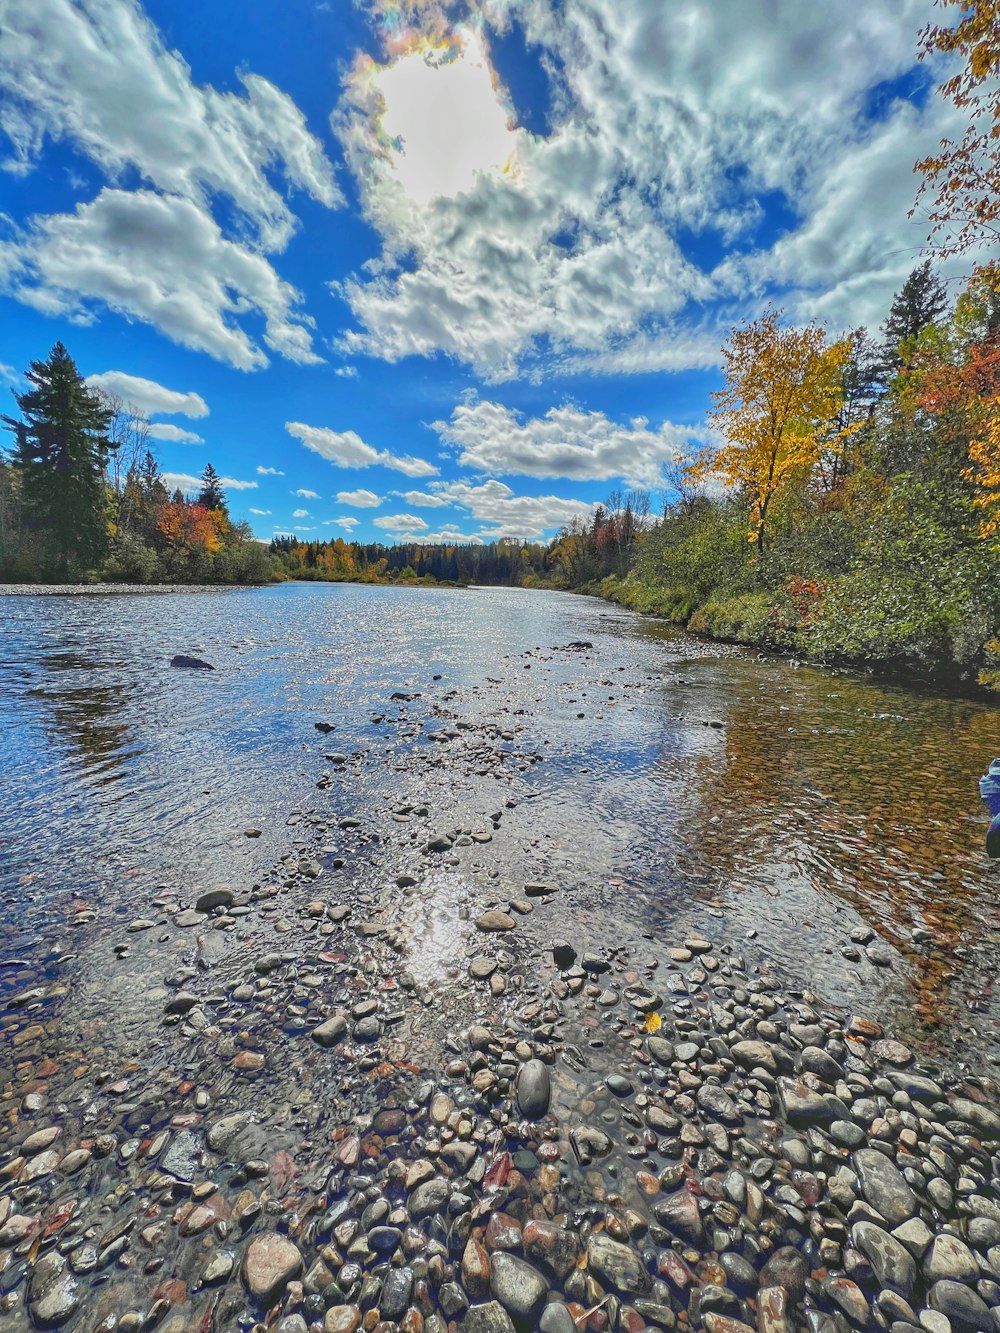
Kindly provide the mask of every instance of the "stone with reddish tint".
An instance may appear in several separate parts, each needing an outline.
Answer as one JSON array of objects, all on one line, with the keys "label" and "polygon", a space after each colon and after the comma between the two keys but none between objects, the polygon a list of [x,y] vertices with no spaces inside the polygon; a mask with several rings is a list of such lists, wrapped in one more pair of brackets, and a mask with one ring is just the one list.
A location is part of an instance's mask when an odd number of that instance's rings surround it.
[{"label": "stone with reddish tint", "polygon": [[251,1295],[262,1305],[269,1305],[283,1293],[288,1283],[302,1273],[303,1261],[300,1252],[288,1239],[275,1233],[265,1233],[255,1238],[248,1247],[244,1255],[242,1269],[243,1281]]},{"label": "stone with reddish tint", "polygon": [[474,1239],[470,1239],[466,1244],[462,1259],[461,1272],[463,1286],[473,1300],[481,1299],[489,1293],[491,1266],[489,1256],[484,1246]]},{"label": "stone with reddish tint", "polygon": [[532,1220],[525,1224],[522,1234],[522,1242],[526,1256],[560,1279],[565,1279],[575,1266],[578,1252],[577,1240],[573,1233],[551,1222]]}]

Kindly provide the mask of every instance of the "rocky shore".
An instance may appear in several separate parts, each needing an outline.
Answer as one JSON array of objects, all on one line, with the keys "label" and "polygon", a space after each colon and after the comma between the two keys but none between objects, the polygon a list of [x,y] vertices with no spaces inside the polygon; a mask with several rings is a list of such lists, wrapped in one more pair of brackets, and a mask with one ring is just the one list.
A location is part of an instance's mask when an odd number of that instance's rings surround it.
[{"label": "rocky shore", "polygon": [[[0,1313],[4,1327],[135,1333],[277,1328],[282,1333],[484,1333],[707,1329],[707,1333],[1000,1332],[1000,1109],[995,1081],[929,1065],[867,1014],[840,1011],[707,930],[666,939],[626,931],[596,948],[575,929],[587,907],[557,874],[501,874],[493,850],[510,825],[532,827],[530,776],[542,758],[515,715],[473,724],[445,696],[428,704],[415,689],[384,701],[375,719],[428,743],[401,775],[375,753],[336,748],[335,722],[304,723],[322,765],[316,804],[289,817],[287,851],[255,885],[165,889],[108,942],[110,1032],[75,1027],[58,957],[1,959]],[[145,966],[161,1026],[145,1044],[114,1036],[115,959]],[[433,801],[432,770],[479,781],[476,799],[444,808]],[[375,768],[385,787],[382,805],[351,803]]]}]

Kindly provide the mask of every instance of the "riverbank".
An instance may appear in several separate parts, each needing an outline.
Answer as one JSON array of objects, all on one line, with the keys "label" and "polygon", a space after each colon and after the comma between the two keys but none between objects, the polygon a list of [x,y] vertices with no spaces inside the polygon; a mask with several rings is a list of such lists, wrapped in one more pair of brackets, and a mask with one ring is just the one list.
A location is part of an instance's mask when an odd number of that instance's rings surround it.
[{"label": "riverbank", "polygon": [[[731,912],[699,882],[670,930],[633,916],[630,877],[607,867],[596,830],[579,872],[544,796],[549,768],[564,763],[543,720],[526,710],[523,682],[566,695],[556,728],[603,728],[643,682],[608,677],[609,664],[582,641],[511,654],[486,679],[456,687],[426,671],[371,699],[373,732],[359,744],[352,719],[333,712],[299,717],[316,793],[273,827],[262,821],[232,830],[247,846],[275,845],[274,857],[246,882],[224,886],[178,877],[95,938],[108,960],[109,984],[96,1009],[72,986],[73,966],[103,911],[80,904],[0,970],[6,996],[1,1045],[12,1056],[0,1174],[1,1299],[12,1326],[184,1330],[275,1322],[283,1330],[450,1330],[695,1328],[740,1333],[733,1320],[772,1329],[892,1326],[991,1333],[1000,1221],[990,1154],[1000,1146],[995,1083],[881,1032],[867,1003],[855,1012],[807,989],[760,949],[758,925],[735,930]],[[854,966],[889,976],[893,959],[869,927],[843,932]],[[577,779],[593,804],[609,797],[596,774],[576,754]],[[142,993],[115,987],[115,972],[147,978]],[[684,689],[705,689],[693,664]]]}]

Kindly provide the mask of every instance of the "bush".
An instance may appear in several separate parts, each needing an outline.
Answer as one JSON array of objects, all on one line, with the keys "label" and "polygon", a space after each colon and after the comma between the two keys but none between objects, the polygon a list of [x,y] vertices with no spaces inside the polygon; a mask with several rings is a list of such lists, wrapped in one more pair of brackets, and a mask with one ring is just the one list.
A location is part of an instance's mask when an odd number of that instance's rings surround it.
[{"label": "bush", "polygon": [[793,629],[795,618],[794,608],[781,594],[760,592],[745,594],[723,601],[710,601],[695,611],[688,622],[688,628],[692,633],[750,645],[789,646],[794,640]]}]

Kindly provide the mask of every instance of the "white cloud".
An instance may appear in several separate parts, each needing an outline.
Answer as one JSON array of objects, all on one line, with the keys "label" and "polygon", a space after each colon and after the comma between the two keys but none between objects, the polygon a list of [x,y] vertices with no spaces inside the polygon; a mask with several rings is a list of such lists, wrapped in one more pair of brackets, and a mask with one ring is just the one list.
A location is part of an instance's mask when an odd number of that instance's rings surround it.
[{"label": "white cloud", "polygon": [[284,193],[273,186],[267,173],[280,166],[287,181],[329,207],[342,201],[326,153],[292,100],[260,75],[240,73],[243,95],[196,85],[182,56],[166,48],[159,33],[134,0],[5,0],[0,48],[0,83],[7,93],[0,105],[0,125],[14,145],[14,165],[26,169],[47,140],[69,139],[112,178],[132,167],[144,181],[160,190],[203,204],[213,196],[227,196],[255,229],[266,248],[283,248],[296,226]]},{"label": "white cloud", "polygon": [[[245,371],[267,366],[269,357],[236,320],[253,311],[264,317],[264,344],[280,355],[303,364],[317,364],[306,319],[299,310],[300,294],[279,276],[263,254],[225,238],[213,218],[196,203],[180,196],[105,188],[92,202],[79,204],[73,213],[37,217],[15,241],[6,243],[8,266],[7,289],[16,299],[44,313],[89,323],[95,301],[121,314],[150,324],[174,341]],[[0,265],[2,269],[4,243],[0,243]]]},{"label": "white cloud", "polygon": [[393,533],[409,533],[427,529],[428,525],[423,519],[415,515],[401,513],[401,514],[382,516],[373,520],[374,526]]},{"label": "white cloud", "polygon": [[445,506],[450,502],[442,497],[432,493],[416,490],[412,490],[404,492],[394,492],[398,496],[412,506],[431,508]]},{"label": "white cloud", "polygon": [[20,374],[11,366],[4,363],[0,362],[0,381],[12,387],[16,387],[21,384],[22,378]]},{"label": "white cloud", "polygon": [[292,516],[294,518],[304,518],[309,516],[309,510],[302,508],[298,508],[293,511]]},{"label": "white cloud", "polygon": [[616,422],[601,412],[588,412],[569,404],[552,408],[543,416],[525,420],[517,411],[490,400],[459,403],[449,420],[432,423],[442,442],[458,450],[458,463],[485,472],[601,481],[619,478],[654,487],[663,481],[663,467],[675,461],[690,439],[703,437],[704,430],[686,429],[668,422],[653,429],[643,417],[625,424]]},{"label": "white cloud", "polygon": [[396,455],[385,449],[379,450],[364,441],[352,430],[338,432],[328,428],[311,426],[300,422],[285,422],[285,429],[306,447],[337,466],[358,469],[379,465],[399,471],[413,477],[437,475],[439,469],[426,461],[409,455]]},{"label": "white cloud", "polygon": [[358,379],[358,371],[356,367],[351,365],[337,367],[334,371],[335,376],[343,378]]},{"label": "white cloud", "polygon": [[271,515],[272,511],[253,507],[249,507],[249,512],[257,516],[267,516]]},{"label": "white cloud", "polygon": [[273,467],[259,465],[255,468],[258,475],[265,476],[284,476],[285,472]]},{"label": "white cloud", "polygon": [[352,532],[354,528],[358,526],[360,522],[358,518],[351,516],[346,516],[323,521],[325,526],[335,525],[340,527],[348,533]]},{"label": "white cloud", "polygon": [[505,483],[492,479],[477,485],[461,481],[435,483],[435,490],[449,504],[469,511],[474,519],[489,526],[480,529],[479,535],[487,540],[494,540],[504,536],[528,539],[538,538],[575,520],[589,522],[595,506],[582,501],[554,496],[519,496]]},{"label": "white cloud", "polygon": [[148,430],[149,436],[153,439],[182,444],[204,444],[204,439],[200,435],[177,426],[171,423],[155,422],[149,425]]},{"label": "white cloud", "polygon": [[[774,0],[766,7],[735,0],[484,0],[403,6],[372,0],[369,7],[385,17],[386,60],[357,62],[333,122],[359,186],[364,213],[384,238],[381,258],[335,289],[350,304],[358,324],[342,338],[341,350],[395,359],[444,352],[494,380],[551,367],[570,372],[612,374],[712,367],[728,326],[744,315],[758,283],[770,283],[838,319],[851,292],[868,289],[879,316],[914,256],[923,231],[905,218],[915,190],[912,161],[935,148],[941,132],[942,99],[932,96],[923,110],[901,101],[872,111],[871,94],[914,67],[917,30],[934,16],[933,0],[900,0],[892,6],[851,0],[832,7]],[[468,80],[485,65],[484,24],[503,29],[513,19],[548,74],[552,108],[546,134],[507,128],[503,168],[476,140],[487,117],[435,115],[434,99],[462,70]],[[420,81],[425,114],[397,125],[403,83]],[[490,115],[517,117],[500,79],[492,71]],[[708,272],[720,250],[750,256],[747,266]],[[486,67],[475,94],[466,87],[463,111],[475,105],[491,71]],[[470,152],[481,168],[446,176]],[[824,280],[823,251],[832,262]]]},{"label": "white cloud", "polygon": [[382,504],[382,498],[370,490],[361,488],[351,491],[341,491],[337,493],[336,498],[338,503],[360,508],[375,508]]},{"label": "white cloud", "polygon": [[189,418],[202,418],[209,415],[209,409],[203,397],[192,391],[183,392],[170,389],[152,380],[118,371],[108,371],[86,377],[87,383],[136,407],[147,416],[162,415],[182,415]]},{"label": "white cloud", "polygon": [[[162,476],[164,484],[170,491],[178,489],[187,495],[201,490],[202,483],[201,478],[190,474],[175,472],[164,472]],[[224,490],[235,490],[239,491],[257,489],[258,485],[257,481],[242,480],[226,476],[222,476],[219,481]]]},{"label": "white cloud", "polygon": [[312,499],[317,500],[321,498],[319,494],[315,491],[303,488],[299,488],[292,493],[303,499]]},{"label": "white cloud", "polygon": [[457,529],[445,528],[437,532],[419,533],[419,540],[423,543],[432,544],[463,545],[484,545],[483,538],[478,535],[465,533]]},{"label": "white cloud", "polygon": [[[72,213],[35,216],[13,240],[0,245],[2,289],[37,311],[90,323],[100,302],[118,314],[154,325],[166,337],[247,371],[268,365],[268,356],[243,325],[247,317],[264,316],[264,345],[279,355],[307,365],[318,362],[298,292],[280,277],[264,254],[284,250],[298,225],[287,200],[293,186],[329,208],[343,202],[323,147],[292,100],[260,75],[240,72],[241,92],[223,92],[193,83],[189,67],[178,53],[169,51],[136,0],[5,0],[0,58],[0,127],[14,148],[6,169],[27,174],[48,141],[68,141],[102,170],[109,184]],[[285,176],[280,189],[271,179],[278,170]],[[121,188],[134,175],[139,188]],[[225,235],[212,210],[227,221]]]}]

